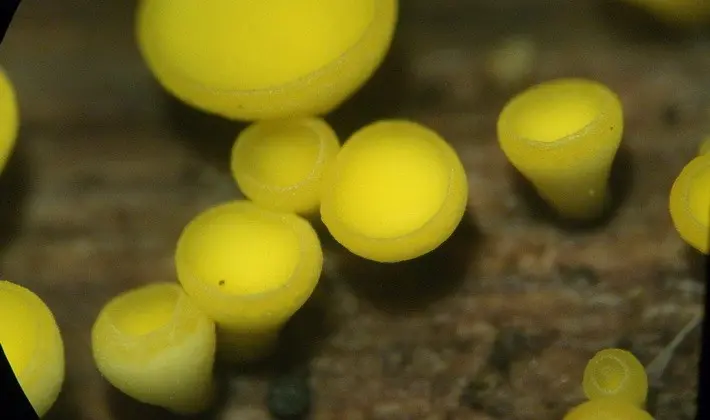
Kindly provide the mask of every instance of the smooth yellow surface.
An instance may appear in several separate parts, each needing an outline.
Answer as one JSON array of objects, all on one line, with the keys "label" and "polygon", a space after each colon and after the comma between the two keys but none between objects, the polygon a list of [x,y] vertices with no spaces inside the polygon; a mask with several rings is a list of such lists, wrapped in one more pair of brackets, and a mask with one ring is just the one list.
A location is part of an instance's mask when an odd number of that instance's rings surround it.
[{"label": "smooth yellow surface", "polygon": [[710,2],[706,0],[621,0],[635,5],[653,14],[661,20],[667,23],[685,25],[691,25],[703,23],[710,21]]},{"label": "smooth yellow surface", "polygon": [[620,145],[623,129],[623,115],[621,103],[616,95],[606,87],[598,82],[582,79],[557,79],[534,86],[513,97],[504,107],[498,119],[498,137],[501,148],[512,165],[535,186],[538,192],[562,217],[570,219],[591,219],[601,216],[608,205],[608,181],[613,160]]},{"label": "smooth yellow surface", "polygon": [[583,403],[569,411],[563,420],[654,420],[652,416],[647,412],[628,402],[614,398],[593,400]]},{"label": "smooth yellow surface", "polygon": [[567,137],[580,131],[596,119],[599,109],[598,103],[594,97],[586,97],[579,95],[575,92],[571,91],[566,94],[562,94],[549,100],[541,101],[534,107],[519,115],[515,129],[519,133],[523,133],[526,138],[542,142],[549,142],[564,141]]},{"label": "smooth yellow surface", "polygon": [[361,86],[380,63],[390,45],[397,17],[397,0],[283,0],[210,0],[208,4],[191,0],[149,0],[139,4],[137,24],[139,46],[146,61],[158,80],[177,97],[199,108],[231,118],[251,120],[323,114],[336,106]]},{"label": "smooth yellow surface", "polygon": [[268,210],[246,200],[237,200],[213,207],[196,216],[184,229],[179,239],[175,255],[178,278],[186,291],[203,310],[217,322],[222,333],[242,337],[238,340],[228,339],[236,358],[243,356],[249,358],[263,356],[255,348],[268,348],[271,344],[262,341],[275,339],[275,333],[309,298],[320,277],[323,260],[322,250],[316,233],[308,222],[295,214]]},{"label": "smooth yellow surface", "polygon": [[61,334],[51,311],[37,295],[22,286],[6,281],[0,281],[0,321],[0,341],[16,376],[22,388],[38,415],[42,418],[54,404],[61,390],[65,373],[64,349]]},{"label": "smooth yellow surface", "polygon": [[329,169],[324,182],[321,215],[324,223],[337,241],[357,255],[380,262],[394,262],[416,258],[435,249],[451,235],[461,220],[466,207],[468,188],[464,168],[455,152],[438,134],[416,123],[402,120],[379,121],[363,128],[354,134],[345,144]]},{"label": "smooth yellow surface", "polygon": [[619,349],[606,349],[599,352],[590,360],[585,369],[583,380],[583,387],[585,395],[591,400],[611,397],[615,397],[641,407],[645,404],[648,391],[648,378],[644,367],[632,353]]},{"label": "smooth yellow surface", "polygon": [[141,293],[137,293],[125,295],[117,303],[111,316],[116,329],[127,335],[137,336],[146,335],[156,331],[170,323],[175,313],[179,290],[168,286],[143,289]]},{"label": "smooth yellow surface", "polygon": [[689,244],[701,252],[706,254],[710,253],[710,154],[705,154],[695,158],[685,166],[675,181],[670,192],[669,207],[671,216],[676,229],[682,238]]},{"label": "smooth yellow surface", "polygon": [[262,293],[282,287],[288,282],[298,265],[301,255],[300,243],[296,232],[287,224],[275,218],[262,217],[257,213],[243,212],[237,213],[223,212],[219,214],[213,213],[209,219],[202,219],[191,225],[183,238],[181,251],[190,267],[192,275],[209,286],[216,286],[222,294],[243,295],[250,295]]},{"label": "smooth yellow surface", "polygon": [[13,152],[19,129],[19,113],[16,95],[13,85],[4,70],[0,67],[0,173],[3,170],[9,158]]},{"label": "smooth yellow surface", "polygon": [[231,163],[232,174],[244,195],[259,205],[273,210],[290,211],[302,214],[311,214],[317,211],[320,204],[322,179],[326,166],[333,161],[340,147],[336,134],[324,120],[317,118],[301,118],[297,119],[263,121],[251,125],[241,132],[232,148]]},{"label": "smooth yellow surface", "polygon": [[37,348],[37,329],[38,317],[45,314],[34,312],[28,305],[25,298],[16,292],[4,291],[0,296],[0,342],[3,346],[4,351],[14,371],[21,372],[31,361]]},{"label": "smooth yellow surface", "polygon": [[699,221],[704,225],[710,224],[710,171],[706,171],[702,173],[699,173],[689,185],[688,196],[688,204],[689,210],[694,218]]},{"label": "smooth yellow surface", "polygon": [[130,397],[145,403],[160,406],[180,414],[194,413],[205,410],[212,401],[213,393],[212,370],[216,345],[215,325],[187,296],[176,283],[156,283],[131,290],[114,297],[102,308],[92,329],[92,351],[99,371],[114,386]]}]

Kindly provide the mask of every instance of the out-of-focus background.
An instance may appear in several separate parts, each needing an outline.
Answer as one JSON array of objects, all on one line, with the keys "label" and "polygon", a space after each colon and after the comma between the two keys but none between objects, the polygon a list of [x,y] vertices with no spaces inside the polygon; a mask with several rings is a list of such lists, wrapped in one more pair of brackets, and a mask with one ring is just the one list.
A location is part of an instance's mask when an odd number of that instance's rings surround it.
[{"label": "out-of-focus background", "polygon": [[[667,204],[671,184],[707,132],[710,113],[710,38],[707,31],[668,30],[638,11],[611,0],[401,0],[401,18],[392,51],[371,82],[350,101],[328,117],[342,138],[374,119],[405,116],[432,127],[453,144],[465,164],[470,184],[469,211],[460,230],[439,250],[415,262],[390,266],[368,263],[349,254],[325,237],[326,272],[317,293],[287,328],[279,355],[263,365],[237,371],[218,367],[226,392],[219,406],[202,418],[248,420],[269,418],[265,401],[268,384],[275,374],[294,371],[307,376],[313,388],[312,419],[442,419],[515,420],[560,419],[568,409],[582,401],[581,380],[585,364],[598,349],[615,346],[629,349],[647,365],[699,309],[702,292],[700,257],[687,249],[672,226]],[[1,276],[27,286],[42,297],[55,313],[66,344],[67,381],[48,419],[107,420],[170,419],[170,415],[123,398],[100,377],[91,358],[88,332],[100,307],[116,293],[144,283],[175,280],[172,253],[181,227],[207,206],[240,196],[227,170],[228,150],[242,125],[199,114],[166,95],[152,77],[138,54],[133,33],[135,1],[24,0],[0,50],[0,63],[15,84],[21,107],[22,125],[18,148],[0,182]],[[495,121],[504,102],[521,89],[543,80],[568,76],[591,77],[617,91],[626,109],[625,135],[612,181],[618,211],[595,229],[571,230],[555,223],[507,163],[496,142]],[[697,330],[678,348],[659,386],[653,388],[648,409],[659,419],[693,419],[699,338]]]}]

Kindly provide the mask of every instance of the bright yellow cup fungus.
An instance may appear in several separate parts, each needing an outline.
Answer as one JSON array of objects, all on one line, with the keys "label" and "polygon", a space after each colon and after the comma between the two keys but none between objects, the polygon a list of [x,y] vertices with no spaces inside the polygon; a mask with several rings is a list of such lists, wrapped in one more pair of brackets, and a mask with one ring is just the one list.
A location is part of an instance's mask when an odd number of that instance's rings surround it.
[{"label": "bright yellow cup fungus", "polygon": [[149,0],[139,4],[137,28],[140,49],[150,69],[165,88],[182,100],[198,108],[233,119],[254,120],[321,115],[330,111],[352,94],[368,79],[384,58],[392,39],[397,19],[398,5],[397,0],[210,0],[209,4],[192,0]]},{"label": "bright yellow cup fungus", "polygon": [[102,308],[92,329],[92,352],[99,371],[112,385],[127,395],[141,402],[162,407],[180,414],[196,413],[208,408],[213,398],[213,367],[216,345],[215,324],[188,297],[176,283],[157,283],[132,289],[113,298]]},{"label": "bright yellow cup fungus", "polygon": [[628,402],[617,398],[608,398],[606,399],[592,400],[581,404],[569,411],[566,415],[563,420],[654,420],[652,416],[647,412]]},{"label": "bright yellow cup fungus", "polygon": [[583,384],[583,390],[588,399],[592,400],[613,397],[620,399],[641,407],[645,404],[648,391],[648,378],[644,367],[633,354],[625,350],[612,348],[600,351],[589,361],[584,371]]},{"label": "bright yellow cup fungus", "polygon": [[623,0],[630,4],[637,6],[651,13],[661,20],[669,24],[692,25],[703,23],[710,21],[710,3],[706,0]]},{"label": "bright yellow cup fungus", "polygon": [[321,217],[333,237],[346,248],[359,256],[379,262],[396,262],[415,258],[434,250],[452,234],[462,218],[467,204],[468,192],[467,178],[462,164],[453,148],[435,132],[417,123],[401,120],[387,120],[374,123],[357,131],[344,145],[324,178]]},{"label": "bright yellow cup fungus", "polygon": [[200,214],[185,227],[179,239],[175,256],[178,277],[185,290],[204,311],[218,323],[220,346],[229,360],[246,361],[265,356],[273,347],[283,324],[305,303],[317,285],[322,270],[323,254],[316,232],[307,221],[292,213],[270,211],[245,200],[238,200],[213,207]]},{"label": "bright yellow cup fungus", "polygon": [[253,124],[241,132],[233,146],[231,158],[231,172],[244,195],[257,204],[269,209],[307,214],[316,213],[320,204],[322,179],[326,166],[332,162],[339,150],[340,146],[336,133],[325,121],[319,118],[301,118],[282,120],[268,120]]},{"label": "bright yellow cup fungus", "polygon": [[617,96],[605,86],[597,82],[583,79],[557,79],[531,87],[513,98],[506,104],[499,117],[497,127],[500,146],[512,165],[534,185],[540,195],[564,218],[581,220],[598,218],[608,206],[608,182],[612,163],[620,145],[623,129],[622,106]]},{"label": "bright yellow cup fungus", "polygon": [[7,76],[4,70],[0,68],[0,173],[3,170],[9,158],[13,152],[19,129],[19,113],[16,95],[13,85]]},{"label": "bright yellow cup fungus", "polygon": [[676,229],[685,242],[704,254],[710,254],[710,154],[705,154],[695,158],[684,167],[672,186],[669,203],[671,217]]},{"label": "bright yellow cup fungus", "polygon": [[61,390],[65,374],[64,346],[59,328],[51,311],[37,295],[22,286],[6,281],[0,281],[0,342],[11,366],[24,392],[38,415],[42,417],[48,412],[55,402]]}]

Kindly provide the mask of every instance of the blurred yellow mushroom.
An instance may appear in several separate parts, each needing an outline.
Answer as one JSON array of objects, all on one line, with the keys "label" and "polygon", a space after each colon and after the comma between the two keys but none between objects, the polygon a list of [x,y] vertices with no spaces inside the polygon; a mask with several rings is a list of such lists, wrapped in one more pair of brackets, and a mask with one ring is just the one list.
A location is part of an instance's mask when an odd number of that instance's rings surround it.
[{"label": "blurred yellow mushroom", "polygon": [[685,242],[704,254],[709,254],[710,248],[710,154],[704,154],[695,158],[684,167],[672,186],[669,199],[670,214],[676,229]]},{"label": "blurred yellow mushroom", "polygon": [[308,299],[318,283],[322,271],[323,255],[317,234],[307,221],[292,213],[271,211],[245,200],[237,200],[213,207],[196,216],[184,229],[179,239],[175,256],[178,278],[188,295],[217,323],[220,352],[230,361],[249,361],[266,356],[273,349],[282,326]]},{"label": "blurred yellow mushroom", "polygon": [[613,397],[620,399],[643,408],[648,392],[648,378],[644,367],[633,354],[625,350],[612,348],[600,351],[589,361],[584,371],[583,384],[584,392],[588,399],[592,400]]},{"label": "blurred yellow mushroom", "polygon": [[59,328],[51,311],[37,295],[22,286],[6,281],[0,281],[0,341],[11,366],[24,392],[38,415],[42,417],[48,412],[55,402],[61,390],[65,374],[64,346]]},{"label": "blurred yellow mushroom", "polygon": [[568,412],[563,420],[654,420],[652,416],[647,412],[628,402],[617,398],[607,398],[588,401],[577,406]]},{"label": "blurred yellow mushroom", "polygon": [[4,70],[0,68],[0,173],[3,170],[9,158],[13,152],[19,129],[19,113],[16,95],[13,85]]},{"label": "blurred yellow mushroom", "polygon": [[130,290],[113,298],[102,308],[92,329],[92,351],[98,369],[108,382],[127,395],[141,402],[162,407],[180,414],[189,414],[203,411],[211,404],[213,396],[213,377],[212,373],[216,343],[214,323],[193,303],[177,284],[167,283],[157,283]]},{"label": "blurred yellow mushroom", "polygon": [[490,51],[486,57],[485,66],[486,72],[489,78],[496,83],[499,87],[507,89],[517,87],[528,79],[533,72],[537,53],[537,47],[531,38],[524,36],[512,36],[503,40]]},{"label": "blurred yellow mushroom", "polygon": [[318,211],[321,198],[322,179],[325,169],[335,158],[340,146],[337,136],[333,130],[322,118],[302,118],[297,119],[261,121],[251,125],[241,132],[232,148],[231,167],[233,176],[244,195],[260,206],[275,210],[296,212],[302,214],[312,214]]},{"label": "blurred yellow mushroom", "polygon": [[705,23],[710,21],[710,2],[706,0],[622,0],[649,12],[665,23],[679,25],[693,25]]},{"label": "blurred yellow mushroom", "polygon": [[621,103],[616,95],[605,86],[597,82],[583,79],[558,79],[533,86],[513,98],[506,104],[499,117],[497,127],[500,146],[512,165],[534,185],[540,195],[564,218],[584,220],[597,218],[603,214],[608,204],[608,181],[613,160],[620,145],[623,129],[623,116]]}]

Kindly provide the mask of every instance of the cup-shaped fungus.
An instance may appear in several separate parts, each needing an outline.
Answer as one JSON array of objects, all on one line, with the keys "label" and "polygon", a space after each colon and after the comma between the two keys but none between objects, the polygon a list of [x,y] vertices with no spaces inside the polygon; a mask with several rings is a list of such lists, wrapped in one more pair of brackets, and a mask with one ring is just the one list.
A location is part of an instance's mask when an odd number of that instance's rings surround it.
[{"label": "cup-shaped fungus", "polygon": [[467,204],[468,192],[467,178],[462,164],[453,148],[435,132],[417,123],[401,120],[388,120],[374,123],[359,130],[347,141],[326,173],[324,180],[321,207],[321,217],[333,237],[348,250],[362,257],[380,262],[397,262],[415,258],[434,250],[452,234],[462,218]]},{"label": "cup-shaped fungus", "polygon": [[179,238],[175,255],[178,278],[187,293],[218,325],[219,351],[228,359],[234,361],[250,361],[265,356],[273,349],[282,326],[309,298],[316,286],[322,270],[323,254],[316,232],[307,221],[292,213],[271,211],[246,200],[237,200],[213,207],[200,214],[187,225]]},{"label": "cup-shaped fungus", "polygon": [[695,158],[684,167],[672,186],[669,203],[671,217],[676,229],[684,241],[702,253],[706,254],[710,253],[710,154],[704,154]]},{"label": "cup-shaped fungus", "polygon": [[59,328],[51,311],[37,295],[22,286],[6,281],[0,281],[0,342],[22,389],[38,415],[42,418],[55,402],[61,390],[65,373],[64,347]]},{"label": "cup-shaped fungus", "polygon": [[98,370],[117,389],[140,402],[162,407],[179,414],[191,414],[205,410],[212,403],[214,388],[212,372],[216,346],[215,326],[212,320],[194,304],[176,283],[157,283],[132,289],[113,298],[102,308],[92,328],[92,351]]},{"label": "cup-shaped fungus", "polygon": [[497,127],[500,146],[512,165],[532,183],[542,198],[564,218],[580,220],[594,219],[602,215],[608,204],[608,182],[612,163],[620,145],[623,128],[622,106],[616,95],[601,83],[582,79],[557,79],[531,87],[509,101],[500,114]]},{"label": "cup-shaped fungus", "polygon": [[575,407],[566,414],[563,420],[654,420],[650,414],[642,409],[624,400],[613,398],[590,400]]},{"label": "cup-shaped fungus", "polygon": [[332,162],[339,150],[340,146],[337,136],[333,130],[324,120],[317,118],[301,118],[282,120],[269,120],[255,123],[243,130],[238,137],[232,150],[231,161],[231,170],[234,178],[244,195],[260,206],[274,210],[295,212],[301,214],[311,214],[317,212],[320,204],[322,179],[326,166]]},{"label": "cup-shaped fungus", "polygon": [[604,349],[596,354],[588,363],[585,369],[583,379],[583,390],[588,399],[592,400],[613,397],[623,400],[638,406],[644,406],[648,390],[648,378],[644,367],[632,353],[619,349]]},{"label": "cup-shaped fungus", "polygon": [[365,83],[384,58],[393,37],[398,13],[398,0],[211,0],[208,8],[198,0],[152,0],[142,2],[139,6],[137,27],[139,47],[147,64],[161,84],[175,96],[197,108],[229,118],[243,120],[257,120],[325,114],[338,105]]},{"label": "cup-shaped fungus", "polygon": [[9,158],[13,151],[19,128],[19,114],[16,95],[14,88],[3,69],[0,68],[0,173],[3,170]]}]

